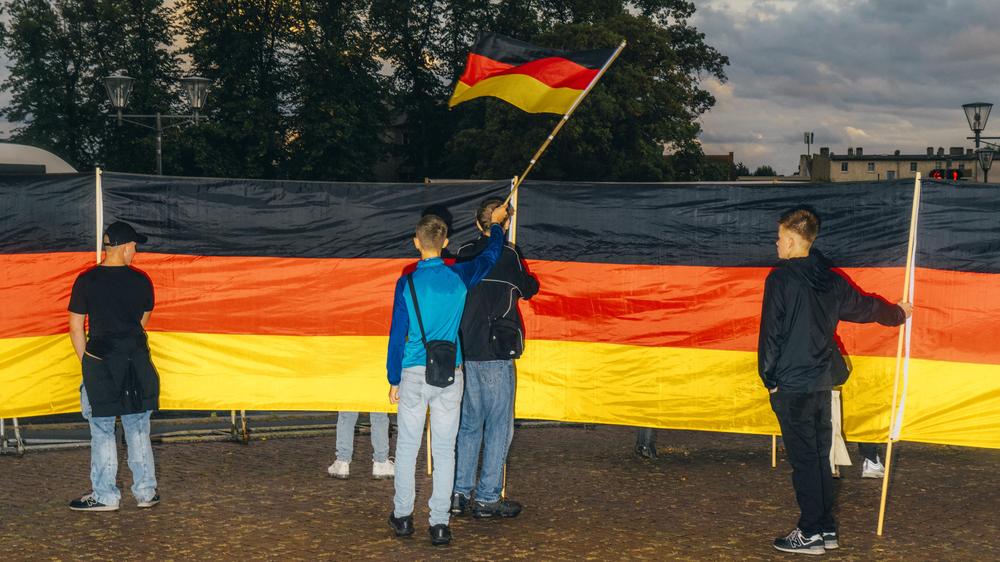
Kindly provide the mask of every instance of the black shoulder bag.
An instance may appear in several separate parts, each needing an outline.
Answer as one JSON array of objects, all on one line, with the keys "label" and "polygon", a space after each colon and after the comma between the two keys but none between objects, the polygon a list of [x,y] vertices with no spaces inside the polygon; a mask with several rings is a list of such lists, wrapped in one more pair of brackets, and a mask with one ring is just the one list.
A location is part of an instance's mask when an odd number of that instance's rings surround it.
[{"label": "black shoulder bag", "polygon": [[426,352],[426,359],[425,382],[429,385],[441,388],[448,387],[453,383],[456,363],[457,348],[455,343],[447,340],[435,340],[427,341],[426,336],[422,322],[420,310],[412,276],[412,274],[408,274],[407,279],[415,310],[423,344]]}]

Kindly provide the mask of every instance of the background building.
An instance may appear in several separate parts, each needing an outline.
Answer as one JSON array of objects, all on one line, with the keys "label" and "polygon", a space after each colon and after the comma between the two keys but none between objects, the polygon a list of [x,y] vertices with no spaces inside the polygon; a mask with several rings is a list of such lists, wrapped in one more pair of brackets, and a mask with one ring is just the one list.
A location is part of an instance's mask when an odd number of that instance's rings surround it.
[{"label": "background building", "polygon": [[925,154],[901,154],[898,149],[892,154],[865,155],[862,147],[848,148],[846,154],[835,154],[827,147],[822,147],[819,153],[811,156],[800,155],[799,176],[803,179],[822,182],[874,181],[913,178],[919,171],[924,178],[929,178],[934,170],[954,170],[962,180],[982,182],[983,174],[979,167],[977,156],[971,148],[953,147],[948,149],[927,147]]}]

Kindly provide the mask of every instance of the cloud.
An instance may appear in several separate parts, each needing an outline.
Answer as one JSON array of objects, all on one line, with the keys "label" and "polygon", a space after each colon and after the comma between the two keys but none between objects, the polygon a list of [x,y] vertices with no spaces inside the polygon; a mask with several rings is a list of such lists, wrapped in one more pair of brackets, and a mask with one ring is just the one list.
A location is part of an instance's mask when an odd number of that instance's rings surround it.
[{"label": "cloud", "polygon": [[735,151],[737,160],[746,159],[749,167],[767,163],[788,174],[797,167],[799,153],[805,153],[801,132],[815,131],[817,144],[843,152],[846,146],[863,142],[867,153],[922,151],[927,146],[967,146],[968,131],[960,105],[973,100],[999,101],[992,98],[1000,89],[1000,14],[993,0],[848,0],[835,3],[809,1],[711,0],[700,3],[692,23],[705,33],[708,42],[730,57],[729,84],[721,85],[707,80],[705,85],[717,96],[717,106],[702,118],[702,141],[707,152]]}]

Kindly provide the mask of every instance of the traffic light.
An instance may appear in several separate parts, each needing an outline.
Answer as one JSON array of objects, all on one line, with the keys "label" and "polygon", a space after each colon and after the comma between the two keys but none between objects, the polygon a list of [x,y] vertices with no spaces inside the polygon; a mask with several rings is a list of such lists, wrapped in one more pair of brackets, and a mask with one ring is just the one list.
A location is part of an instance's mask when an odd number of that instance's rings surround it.
[{"label": "traffic light", "polygon": [[962,170],[949,168],[947,169],[932,169],[929,176],[932,179],[955,181],[959,181],[962,176]]}]

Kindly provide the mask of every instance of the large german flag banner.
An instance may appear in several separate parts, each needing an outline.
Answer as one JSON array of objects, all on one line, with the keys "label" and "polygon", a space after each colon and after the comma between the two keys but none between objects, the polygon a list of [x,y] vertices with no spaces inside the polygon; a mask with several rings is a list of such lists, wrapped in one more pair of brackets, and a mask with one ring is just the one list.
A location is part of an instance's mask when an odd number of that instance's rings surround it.
[{"label": "large german flag banner", "polygon": [[[517,416],[529,418],[765,434],[778,431],[756,371],[755,350],[764,277],[775,262],[776,218],[787,208],[808,201],[824,219],[818,247],[843,268],[841,272],[866,290],[895,302],[902,289],[912,184],[904,182],[781,186],[528,183],[520,197],[518,240],[542,291],[522,307],[529,341],[518,367]],[[385,357],[394,281],[417,258],[411,242],[413,224],[431,206],[452,219],[454,243],[473,237],[473,208],[486,196],[504,194],[509,182],[465,184],[346,184],[167,178],[105,174],[99,202],[105,223],[124,219],[151,236],[133,264],[153,278],[157,303],[148,329],[161,380],[164,409],[343,410],[388,411]],[[918,244],[913,346],[902,440],[1000,448],[1000,356],[994,335],[1000,332],[1000,204],[994,186],[924,184]],[[13,203],[0,214],[0,416],[21,416],[76,411],[80,374],[66,332],[66,306],[73,277],[93,263],[97,202],[92,175],[25,180],[0,179],[0,195]],[[849,439],[883,440],[887,437],[898,329],[842,323],[838,334],[854,368],[844,392],[844,422]]]},{"label": "large german flag banner", "polygon": [[607,49],[573,52],[538,47],[521,41],[491,33],[479,35],[468,56],[465,69],[458,81],[448,107],[479,97],[490,96],[502,99],[526,112],[565,114],[581,94],[595,78],[614,53],[614,49]]}]

